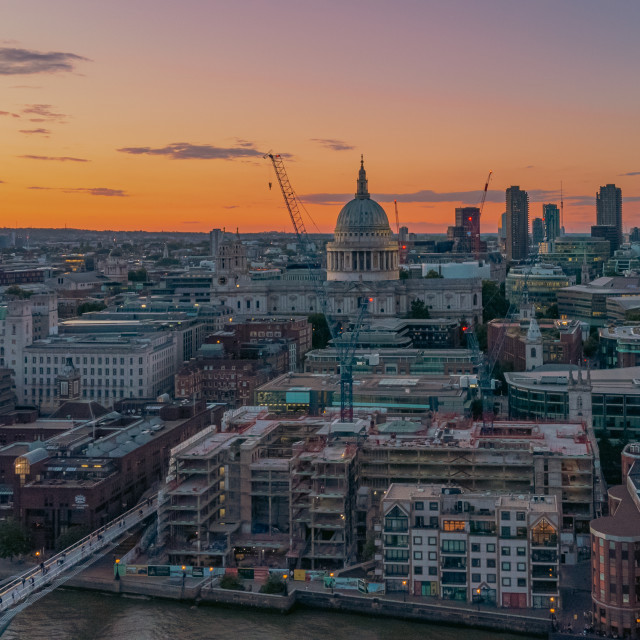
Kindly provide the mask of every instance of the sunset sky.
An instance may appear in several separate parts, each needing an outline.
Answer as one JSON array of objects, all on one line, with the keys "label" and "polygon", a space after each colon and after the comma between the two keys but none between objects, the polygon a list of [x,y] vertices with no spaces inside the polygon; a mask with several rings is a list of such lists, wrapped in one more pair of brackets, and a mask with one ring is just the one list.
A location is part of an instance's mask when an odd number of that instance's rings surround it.
[{"label": "sunset sky", "polygon": [[541,202],[558,202],[563,181],[566,231],[583,231],[595,222],[595,194],[600,185],[614,182],[623,189],[623,227],[640,226],[640,2],[636,0],[314,0],[226,1],[204,0],[5,0],[0,11],[0,194],[4,226],[207,231],[214,227],[240,228],[240,232],[292,229],[265,152],[288,154],[287,167],[293,185],[319,230],[331,232],[341,206],[354,195],[360,153],[364,154],[371,192],[393,220],[393,200],[398,199],[401,220],[412,232],[445,232],[459,203],[477,205],[489,170],[494,172],[482,223],[484,231],[495,231],[508,185],[518,185],[530,193],[530,218],[541,216]]}]

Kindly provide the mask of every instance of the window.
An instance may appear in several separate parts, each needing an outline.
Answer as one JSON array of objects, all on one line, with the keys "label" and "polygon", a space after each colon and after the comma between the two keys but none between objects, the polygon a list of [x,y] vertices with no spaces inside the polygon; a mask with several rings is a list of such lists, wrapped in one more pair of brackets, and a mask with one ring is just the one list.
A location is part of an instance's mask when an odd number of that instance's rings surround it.
[{"label": "window", "polygon": [[414,575],[422,575],[423,571],[423,567],[421,566],[415,566],[414,569]]},{"label": "window", "polygon": [[516,512],[516,520],[519,521],[524,521],[526,516],[525,512]]},{"label": "window", "polygon": [[476,583],[481,582],[481,574],[476,573],[472,573],[474,574],[471,574],[471,578],[472,582]]},{"label": "window", "polygon": [[522,572],[526,571],[526,563],[517,563],[517,571]]},{"label": "window", "polygon": [[431,547],[432,546],[437,544],[437,540],[436,537],[429,537],[428,539],[428,543]]},{"label": "window", "polygon": [[501,550],[501,555],[504,556],[509,556],[511,555],[511,551],[510,547],[502,547]]},{"label": "window", "polygon": [[520,587],[526,587],[526,578],[518,578],[517,581],[517,586]]},{"label": "window", "polygon": [[437,575],[438,570],[437,567],[429,567],[428,570],[429,575]]},{"label": "window", "polygon": [[429,505],[429,510],[433,511],[437,511],[438,509],[438,502],[430,502]]},{"label": "window", "polygon": [[518,556],[525,556],[526,554],[526,547],[517,547],[516,550]]},{"label": "window", "polygon": [[424,502],[420,501],[419,502],[415,502],[414,509],[417,511],[423,511],[424,509]]},{"label": "window", "polygon": [[472,543],[471,546],[471,551],[479,553],[481,551],[481,547],[479,543]]},{"label": "window", "polygon": [[465,522],[456,520],[444,520],[443,526],[445,531],[465,531]]},{"label": "window", "polygon": [[509,562],[503,562],[502,561],[501,566],[502,571],[511,571],[511,563]]},{"label": "window", "polygon": [[422,537],[420,536],[414,536],[413,539],[413,544],[416,545],[422,545]]},{"label": "window", "polygon": [[502,586],[511,586],[511,578],[502,578],[501,582],[502,584]]},{"label": "window", "polygon": [[496,574],[487,574],[487,582],[490,583],[496,583]]},{"label": "window", "polygon": [[474,567],[478,568],[481,567],[481,559],[479,558],[472,558],[471,562],[471,566]]},{"label": "window", "polygon": [[543,518],[532,528],[532,543],[537,546],[548,546],[557,544],[557,536],[555,528],[545,519]]},{"label": "window", "polygon": [[442,551],[452,553],[466,553],[466,540],[446,540],[446,539],[442,541]]},{"label": "window", "polygon": [[512,537],[511,536],[511,527],[509,526],[502,526],[501,529],[501,537],[506,538]]},{"label": "window", "polygon": [[435,552],[429,552],[428,555],[428,559],[431,560],[437,560],[437,553]]},{"label": "window", "polygon": [[501,514],[501,518],[506,521],[510,520],[511,513],[508,511],[502,511]]},{"label": "window", "polygon": [[496,566],[496,560],[494,559],[487,559],[486,564],[487,568],[495,568]]},{"label": "window", "polygon": [[488,543],[486,546],[486,551],[489,553],[494,553],[496,549],[496,547],[495,543]]}]

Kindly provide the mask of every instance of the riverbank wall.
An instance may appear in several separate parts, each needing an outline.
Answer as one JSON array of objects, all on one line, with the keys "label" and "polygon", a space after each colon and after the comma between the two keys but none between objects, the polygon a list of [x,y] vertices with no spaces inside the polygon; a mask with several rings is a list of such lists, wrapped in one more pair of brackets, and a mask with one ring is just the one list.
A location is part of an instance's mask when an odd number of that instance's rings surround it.
[{"label": "riverbank wall", "polygon": [[468,627],[498,632],[517,633],[548,638],[551,630],[549,621],[541,618],[492,610],[478,610],[450,605],[409,602],[386,597],[374,597],[342,592],[325,592],[296,588],[295,582],[287,595],[274,595],[248,591],[237,591],[213,588],[203,583],[182,585],[181,581],[153,582],[146,580],[124,578],[120,580],[87,578],[80,575],[69,581],[65,586],[73,588],[94,590],[133,596],[142,596],[191,602],[216,606],[265,609],[285,614],[295,607],[321,609],[362,615],[387,617],[454,626]]}]

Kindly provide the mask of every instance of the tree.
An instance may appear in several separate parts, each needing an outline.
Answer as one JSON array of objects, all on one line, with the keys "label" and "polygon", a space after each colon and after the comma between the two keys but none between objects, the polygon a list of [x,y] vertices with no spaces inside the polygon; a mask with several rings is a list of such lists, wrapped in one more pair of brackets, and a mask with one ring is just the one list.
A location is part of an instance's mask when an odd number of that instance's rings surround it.
[{"label": "tree", "polygon": [[488,348],[488,327],[484,324],[479,324],[475,327],[475,331],[478,342],[479,347],[481,351],[486,352]]},{"label": "tree", "polygon": [[74,543],[87,536],[91,533],[91,529],[89,527],[81,526],[72,526],[60,535],[57,540],[55,547],[56,551],[61,551],[74,544]]},{"label": "tree", "polygon": [[477,420],[481,418],[483,413],[483,402],[480,398],[476,398],[471,402],[470,409],[471,415],[474,420]]},{"label": "tree", "polygon": [[552,303],[547,309],[544,314],[545,319],[546,318],[553,319],[558,319],[559,317],[559,312],[557,303]]},{"label": "tree", "polygon": [[89,312],[105,310],[106,306],[103,302],[86,302],[79,305],[77,309],[77,312],[79,316]]},{"label": "tree", "polygon": [[605,480],[609,486],[620,484],[622,481],[622,473],[621,454],[623,449],[627,442],[626,437],[613,444],[606,433],[598,440],[599,456],[602,470]]},{"label": "tree", "polygon": [[331,337],[330,330],[325,315],[321,313],[315,313],[308,316],[308,320],[312,325],[312,349],[325,349]]},{"label": "tree", "polygon": [[483,323],[486,324],[496,318],[502,318],[506,317],[509,307],[509,303],[504,294],[504,285],[498,287],[495,282],[488,280],[483,280],[482,285]]},{"label": "tree", "polygon": [[220,580],[220,588],[224,589],[233,590],[243,591],[244,589],[242,582],[238,577],[230,574],[225,574]]},{"label": "tree", "polygon": [[583,348],[583,352],[585,356],[589,358],[594,356],[598,352],[599,346],[599,333],[592,334],[589,337],[584,343]]},{"label": "tree", "polygon": [[147,278],[147,271],[143,268],[136,270],[130,270],[128,273],[128,280],[131,282],[146,282]]},{"label": "tree", "polygon": [[399,272],[399,279],[402,280],[408,279],[410,278],[410,274],[408,270],[407,269],[403,269],[401,268]]},{"label": "tree", "polygon": [[11,285],[6,289],[5,294],[22,299],[26,299],[30,298],[33,294],[33,292],[23,289],[17,285]]},{"label": "tree", "polygon": [[5,559],[7,558],[11,559],[15,556],[28,553],[31,549],[31,545],[28,533],[17,520],[10,518],[0,522],[0,557]]},{"label": "tree", "polygon": [[424,278],[428,279],[432,279],[443,278],[443,276],[436,271],[432,269],[430,269],[424,277]]},{"label": "tree", "polygon": [[362,560],[365,561],[372,559],[375,553],[375,540],[372,538],[368,538],[363,548],[362,553]]},{"label": "tree", "polygon": [[413,299],[410,304],[410,310],[406,317],[413,319],[429,319],[430,317],[429,309],[427,307],[424,301],[417,299]]},{"label": "tree", "polygon": [[281,576],[276,574],[270,573],[268,578],[264,585],[260,589],[260,593],[273,594],[283,594],[285,591],[285,583]]}]

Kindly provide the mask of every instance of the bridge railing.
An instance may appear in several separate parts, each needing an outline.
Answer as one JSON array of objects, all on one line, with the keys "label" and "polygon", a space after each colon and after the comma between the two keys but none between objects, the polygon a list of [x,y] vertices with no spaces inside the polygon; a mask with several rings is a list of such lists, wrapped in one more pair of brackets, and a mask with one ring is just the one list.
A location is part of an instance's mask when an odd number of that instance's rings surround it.
[{"label": "bridge railing", "polygon": [[[108,542],[114,537],[114,533],[118,535],[127,529],[126,522],[129,517],[129,525],[137,524],[140,520],[148,516],[157,506],[157,496],[154,496],[136,505],[113,520],[97,529],[68,547],[50,557],[21,574],[17,576],[10,582],[1,587],[0,596],[3,599],[17,588],[22,587],[24,579],[26,585],[30,579],[43,575],[42,564],[47,572],[51,567],[62,566],[67,562],[67,556],[71,557],[67,566],[72,566],[85,557],[84,551],[92,552],[94,548],[102,547],[102,542]],[[81,554],[73,560],[74,552],[80,550]]]}]

